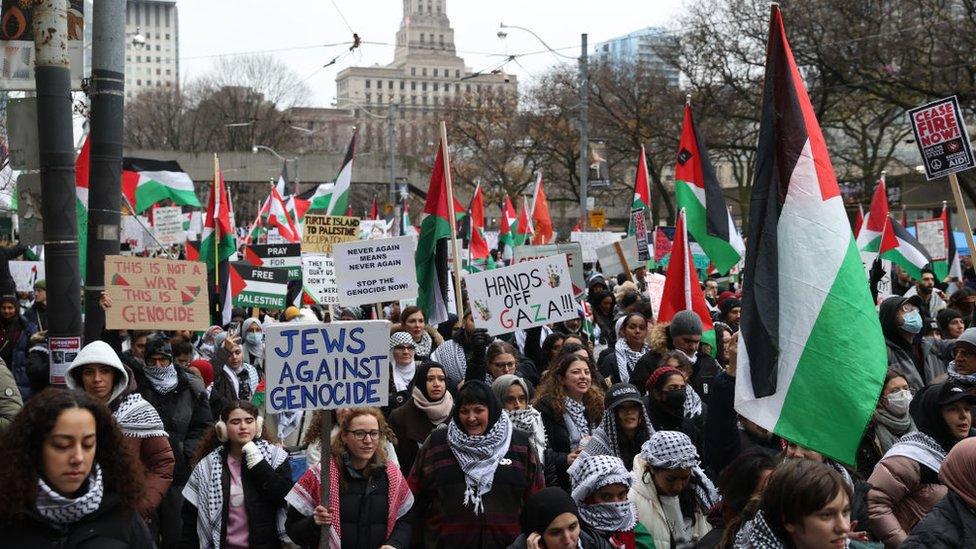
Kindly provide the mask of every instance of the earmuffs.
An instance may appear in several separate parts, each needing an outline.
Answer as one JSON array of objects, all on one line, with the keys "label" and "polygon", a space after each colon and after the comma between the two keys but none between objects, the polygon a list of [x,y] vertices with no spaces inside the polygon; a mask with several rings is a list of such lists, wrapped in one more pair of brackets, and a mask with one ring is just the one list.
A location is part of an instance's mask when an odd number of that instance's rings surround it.
[{"label": "earmuffs", "polygon": [[[217,438],[219,442],[224,443],[229,440],[226,423],[221,418],[214,426]],[[261,437],[263,430],[263,425],[264,421],[263,417],[259,415],[256,420],[256,425],[255,438]]]}]

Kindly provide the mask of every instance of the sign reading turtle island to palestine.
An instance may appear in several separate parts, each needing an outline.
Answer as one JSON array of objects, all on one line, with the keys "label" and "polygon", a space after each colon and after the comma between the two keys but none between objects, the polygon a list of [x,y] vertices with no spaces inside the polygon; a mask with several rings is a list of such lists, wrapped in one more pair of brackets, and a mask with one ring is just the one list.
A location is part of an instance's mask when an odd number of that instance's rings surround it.
[{"label": "sign reading turtle island to palestine", "polygon": [[356,240],[359,238],[359,218],[353,217],[337,216],[307,215],[303,218],[304,228],[301,250],[305,252],[331,254],[334,244]]},{"label": "sign reading turtle island to palestine", "polygon": [[105,260],[106,293],[113,303],[106,311],[106,329],[144,330],[180,330],[205,331],[210,324],[208,305],[207,277],[205,264],[198,261],[184,261],[108,255]]},{"label": "sign reading turtle island to palestine", "polygon": [[231,262],[229,271],[232,300],[232,305],[237,306],[258,307],[272,309],[284,309],[286,305],[288,274],[284,269],[256,267],[245,262]]}]

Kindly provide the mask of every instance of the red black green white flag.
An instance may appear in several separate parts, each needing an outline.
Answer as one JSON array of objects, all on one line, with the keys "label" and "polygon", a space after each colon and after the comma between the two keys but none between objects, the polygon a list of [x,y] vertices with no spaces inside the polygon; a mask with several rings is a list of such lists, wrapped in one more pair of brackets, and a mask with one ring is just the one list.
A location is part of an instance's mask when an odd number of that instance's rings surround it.
[{"label": "red black green white flag", "polygon": [[450,168],[444,160],[444,142],[439,144],[427,193],[415,257],[416,272],[419,288],[417,306],[424,311],[428,324],[436,325],[448,320],[448,288],[450,283],[448,264],[448,243],[452,237],[451,218],[449,201],[454,198],[449,196],[446,180],[446,171]]},{"label": "red black green white flag", "polygon": [[172,200],[174,204],[195,207],[202,207],[195,193],[193,181],[176,161],[164,161],[140,158],[123,157],[122,192],[136,213],[141,213],[156,203],[166,200]]}]

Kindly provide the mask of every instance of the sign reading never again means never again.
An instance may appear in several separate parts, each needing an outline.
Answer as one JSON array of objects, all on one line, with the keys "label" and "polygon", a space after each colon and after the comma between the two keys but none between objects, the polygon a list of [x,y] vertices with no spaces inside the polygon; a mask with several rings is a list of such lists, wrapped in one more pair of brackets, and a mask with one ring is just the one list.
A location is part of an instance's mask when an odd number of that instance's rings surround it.
[{"label": "sign reading never again means never again", "polygon": [[338,288],[338,299],[344,305],[360,305],[415,298],[418,291],[414,258],[414,248],[413,237],[405,236],[393,238],[345,243],[334,245],[334,258],[336,281]]},{"label": "sign reading never again means never again", "polygon": [[106,329],[147,330],[181,330],[204,331],[210,326],[206,269],[205,264],[197,261],[185,261],[122,256],[108,256],[105,260],[106,293],[113,303],[106,311]]},{"label": "sign reading never again means never again", "polygon": [[384,407],[388,402],[389,378],[389,322],[384,320],[348,321],[323,324],[277,324],[266,327],[265,368],[267,389],[266,408],[268,412],[326,409],[357,406]]},{"label": "sign reading never again means never again", "polygon": [[284,269],[256,267],[245,262],[231,262],[229,271],[232,300],[232,306],[257,307],[271,309],[284,309],[286,305],[288,274]]},{"label": "sign reading never again means never again", "polygon": [[283,243],[281,244],[266,244],[262,245],[254,244],[246,246],[244,250],[244,258],[249,264],[258,267],[287,269],[288,280],[302,280],[301,243]]}]

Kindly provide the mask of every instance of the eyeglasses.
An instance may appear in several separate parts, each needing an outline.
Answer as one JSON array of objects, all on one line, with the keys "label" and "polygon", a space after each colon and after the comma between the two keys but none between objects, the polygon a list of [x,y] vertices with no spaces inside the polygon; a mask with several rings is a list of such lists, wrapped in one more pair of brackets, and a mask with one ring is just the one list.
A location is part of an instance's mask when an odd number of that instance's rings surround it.
[{"label": "eyeglasses", "polygon": [[492,362],[492,366],[496,368],[503,369],[507,371],[514,371],[518,363],[513,361],[514,362]]},{"label": "eyeglasses", "polygon": [[415,347],[414,346],[404,345],[397,345],[393,347],[394,350],[401,351],[409,350],[411,351],[415,349]]},{"label": "eyeglasses", "polygon": [[379,430],[348,430],[347,428],[346,432],[350,433],[354,436],[356,440],[362,441],[366,439],[367,434],[371,440],[378,440],[381,433]]}]

